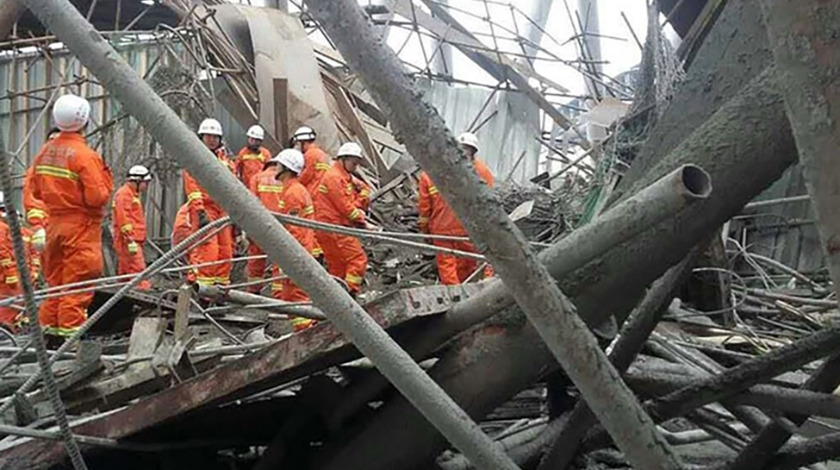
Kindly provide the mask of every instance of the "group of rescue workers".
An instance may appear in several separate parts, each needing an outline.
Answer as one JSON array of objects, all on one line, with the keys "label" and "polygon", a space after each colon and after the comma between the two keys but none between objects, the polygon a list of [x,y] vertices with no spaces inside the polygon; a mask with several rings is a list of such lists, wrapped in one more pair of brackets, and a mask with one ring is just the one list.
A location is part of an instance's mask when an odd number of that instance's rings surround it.
[{"label": "group of rescue workers", "polygon": [[[137,274],[145,270],[146,220],[141,196],[154,177],[146,166],[134,165],[127,172],[124,183],[112,197],[113,178],[102,157],[88,146],[83,133],[90,117],[89,101],[74,95],[64,95],[55,102],[52,114],[56,126],[26,172],[23,191],[26,224],[23,234],[33,281],[42,274],[49,288],[98,279],[103,271],[101,225],[111,200],[111,228],[119,275]],[[263,144],[266,132],[256,124],[247,130],[247,144],[233,159],[224,145],[222,125],[215,119],[204,119],[196,133],[221,164],[227,168],[272,212],[339,226],[380,230],[366,218],[372,192],[358,171],[363,159],[362,147],[352,141],[341,145],[332,164],[328,156],[316,143],[316,131],[304,126],[295,131],[290,147],[272,157]],[[350,235],[286,224],[294,238],[355,296],[361,291],[368,260],[360,240]],[[424,171],[419,178],[419,230],[430,235],[445,235],[432,241],[436,246],[470,252],[476,251],[454,211],[445,201],[429,176]],[[188,252],[187,282],[208,286],[229,284],[236,241],[233,225],[227,225]],[[84,324],[93,295],[92,291],[48,297],[41,303],[37,317],[50,345],[57,346]],[[206,225],[225,216],[224,210],[185,169],[182,174],[186,203],[177,211],[171,241],[175,245]],[[247,274],[251,290],[259,292],[267,274],[271,277],[272,297],[289,302],[307,302],[309,296],[275,266],[268,266],[262,250],[254,243],[248,243]],[[8,209],[0,192],[0,264],[4,276],[0,278],[0,298],[16,297],[22,290],[5,214]],[[477,269],[477,262],[439,251],[436,262],[442,284],[462,284]],[[484,163],[477,159],[478,141],[474,134],[464,133],[458,139],[462,149],[473,161],[478,175],[492,188],[493,176]],[[0,324],[16,329],[23,316],[15,306],[0,307]],[[313,321],[300,318],[292,319],[296,331],[310,326]],[[148,280],[138,285],[139,290],[152,288]],[[238,240],[248,239],[243,232]]]}]

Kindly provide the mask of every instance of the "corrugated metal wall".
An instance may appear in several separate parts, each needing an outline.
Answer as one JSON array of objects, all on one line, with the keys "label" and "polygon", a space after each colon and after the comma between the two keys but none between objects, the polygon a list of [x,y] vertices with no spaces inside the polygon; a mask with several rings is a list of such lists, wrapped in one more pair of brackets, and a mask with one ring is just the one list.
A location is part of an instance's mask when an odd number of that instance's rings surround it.
[{"label": "corrugated metal wall", "polygon": [[[70,84],[62,87],[60,94],[72,92],[86,97],[92,104],[91,122],[87,129],[90,145],[100,153],[112,170],[117,184],[122,184],[126,170],[133,164],[142,163],[153,167],[170,167],[164,174],[156,172],[158,177],[151,185],[145,199],[150,238],[168,239],[175,212],[184,199],[177,171],[172,171],[170,160],[132,118],[114,119],[122,115],[121,103],[107,96],[103,87],[96,82],[95,78],[63,49],[52,49],[48,56],[32,48],[31,52],[23,50],[15,54],[7,52],[0,56],[0,90],[5,92],[0,98],[0,128],[9,151],[18,152],[15,173],[21,175],[45,141],[46,135],[52,124],[46,104],[58,83]],[[111,41],[128,63],[141,75],[148,76],[158,67],[172,65],[172,59],[157,41],[131,41],[123,39]],[[233,121],[226,113],[222,113],[223,123]],[[169,42],[170,47],[179,51],[178,45]],[[189,59],[180,57],[182,64]],[[44,118],[38,119],[43,112]]]},{"label": "corrugated metal wall", "polygon": [[[73,92],[88,98],[92,105],[92,121],[88,128],[89,142],[103,157],[112,170],[117,184],[121,184],[125,173],[132,164],[149,165],[156,177],[144,198],[150,239],[169,240],[175,213],[184,200],[179,169],[176,159],[166,155],[134,119],[122,115],[121,104],[108,96],[96,80],[63,49],[54,49],[47,57],[33,48],[31,52],[0,53],[0,90],[7,92],[0,97],[0,128],[10,151],[15,152],[20,148],[17,174],[21,175],[41,146],[51,125],[49,113],[44,108],[57,83],[71,83],[61,89],[61,93]],[[500,180],[511,174],[514,182],[525,182],[537,174],[540,148],[534,137],[539,135],[539,113],[535,105],[519,93],[496,92],[480,116],[475,118],[490,96],[491,90],[434,83],[427,94],[454,133],[462,132],[474,123],[481,126],[477,133],[481,142],[480,154]],[[178,54],[178,60],[173,59],[162,45],[152,40],[141,41],[111,38],[111,42],[139,74],[149,77],[154,71],[180,63],[189,67],[196,78],[200,70],[190,59],[189,54]],[[226,145],[234,153],[245,144],[244,128],[217,102],[209,105],[225,129]],[[213,88],[218,91],[225,86],[223,80],[215,79]],[[514,172],[510,172],[524,151],[524,156]],[[176,44],[168,42],[169,46],[180,52]],[[39,121],[42,111],[47,115]],[[198,122],[188,122],[191,127]]]},{"label": "corrugated metal wall", "polygon": [[[453,134],[457,135],[467,130],[474,121],[477,127],[487,120],[476,133],[480,142],[479,155],[500,181],[511,174],[511,181],[524,183],[537,174],[540,148],[540,144],[535,140],[539,133],[539,112],[537,106],[520,92],[497,91],[491,98],[492,90],[452,85],[435,81],[430,87],[426,82],[426,97],[438,111]],[[517,161],[524,153],[522,160],[516,166]],[[485,106],[489,98],[490,102]]]}]

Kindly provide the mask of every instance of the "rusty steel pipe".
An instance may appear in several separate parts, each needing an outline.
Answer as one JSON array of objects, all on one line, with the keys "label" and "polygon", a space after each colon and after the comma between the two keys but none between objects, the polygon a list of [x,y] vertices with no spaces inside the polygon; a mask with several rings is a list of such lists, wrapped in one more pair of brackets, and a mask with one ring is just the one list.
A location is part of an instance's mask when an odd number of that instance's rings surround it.
[{"label": "rusty steel pipe", "polygon": [[455,140],[450,136],[442,119],[423,98],[406,76],[397,55],[382,43],[374,33],[367,17],[356,2],[351,0],[306,0],[311,15],[316,18],[389,118],[391,126],[410,152],[434,180],[447,202],[451,205],[480,250],[488,259],[544,342],[578,388],[585,399],[633,466],[654,469],[678,469],[680,461],[597,345],[597,341],[536,255],[502,208],[499,201],[479,178],[470,159],[458,149]]},{"label": "rusty steel pipe", "polygon": [[[591,223],[575,230],[552,246],[541,252],[538,256],[555,279],[562,280],[565,276],[582,267],[611,248],[620,244],[647,230],[652,226],[678,213],[692,203],[708,198],[712,190],[711,178],[703,169],[694,165],[683,165],[601,215]],[[448,334],[453,334],[488,318],[514,303],[512,295],[498,278],[487,281],[487,287],[474,296],[454,305],[447,314]]]},{"label": "rusty steel pipe", "polygon": [[58,37],[164,148],[169,153],[177,156],[183,165],[209,193],[260,246],[265,248],[270,260],[275,263],[309,294],[316,306],[327,313],[332,324],[350,339],[359,350],[373,361],[384,375],[462,452],[481,468],[510,470],[518,468],[472,420],[364,310],[330,277],[318,263],[231,173],[215,163],[215,158],[197,137],[150,87],[79,13],[68,0],[25,0],[24,4]]},{"label": "rusty steel pipe", "polygon": [[217,286],[199,286],[199,295],[210,298],[220,300],[229,300],[234,303],[242,305],[263,305],[270,301],[271,306],[261,306],[259,309],[280,313],[316,320],[323,321],[329,319],[326,315],[318,309],[312,306],[292,305],[284,305],[289,303],[257,294],[231,289],[224,289]]}]

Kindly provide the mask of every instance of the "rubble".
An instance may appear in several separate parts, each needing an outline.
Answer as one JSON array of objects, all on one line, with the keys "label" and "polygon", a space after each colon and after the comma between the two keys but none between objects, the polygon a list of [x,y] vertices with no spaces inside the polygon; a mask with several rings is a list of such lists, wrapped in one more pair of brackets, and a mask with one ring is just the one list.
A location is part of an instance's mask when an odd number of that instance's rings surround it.
[{"label": "rubble", "polygon": [[[105,147],[122,138],[120,165],[151,162],[167,181],[189,168],[278,266],[311,294],[313,301],[291,304],[241,290],[253,286],[239,276],[229,288],[194,288],[181,282],[182,254],[205,235],[230,221],[223,219],[174,247],[161,240],[158,256],[141,277],[107,277],[77,286],[27,291],[28,301],[65,294],[68,289],[96,291],[86,327],[57,350],[45,351],[33,336],[0,331],[0,468],[202,468],[266,469],[521,468],[525,469],[678,468],[840,468],[838,375],[840,350],[831,186],[835,184],[833,132],[803,93],[829,102],[837,35],[821,34],[826,26],[784,0],[709,2],[695,11],[677,61],[657,25],[660,10],[652,10],[640,94],[631,112],[609,128],[607,140],[590,139],[548,98],[561,87],[514,55],[487,48],[452,15],[455,5],[401,0],[363,9],[354,1],[308,1],[301,16],[209,1],[194,5],[178,0],[160,2],[182,24],[149,34],[179,60],[153,67],[145,82],[95,35],[67,0],[23,0],[97,78],[97,84],[123,102],[126,112],[94,130]],[[265,212],[231,176],[206,162],[190,130],[194,121],[220,102],[239,123],[270,122],[271,145],[281,148],[290,128],[311,119],[328,122],[330,141],[358,140],[366,149],[364,177],[375,188],[369,215],[384,231],[344,230],[363,239],[370,263],[363,294],[354,300],[282,228],[301,221]],[[357,49],[396,18],[452,44],[487,72],[518,89],[565,135],[564,142],[537,136],[564,165],[526,182],[501,177],[493,192],[475,182],[442,121],[414,89],[398,56],[378,48]],[[498,276],[453,287],[437,283],[434,246],[417,231],[416,161],[433,175],[483,254],[465,254],[493,264]],[[747,230],[751,210],[812,200],[821,268],[812,272],[768,254]],[[805,168],[805,194],[763,201],[762,192],[797,162]],[[278,30],[304,49],[300,71],[282,64]],[[613,80],[588,64],[582,71],[597,98]],[[163,186],[154,199],[162,219],[174,204]],[[332,40],[336,49],[306,39],[305,28],[319,30]],[[689,20],[676,12],[683,2],[660,2],[669,21]],[[819,6],[826,19],[840,15],[840,1],[826,1]],[[314,327],[294,332],[292,315],[319,320]],[[820,54],[791,54],[791,35]],[[144,276],[155,280],[151,292],[132,289]],[[220,78],[208,88],[198,71]],[[259,36],[267,23],[278,36]]]}]

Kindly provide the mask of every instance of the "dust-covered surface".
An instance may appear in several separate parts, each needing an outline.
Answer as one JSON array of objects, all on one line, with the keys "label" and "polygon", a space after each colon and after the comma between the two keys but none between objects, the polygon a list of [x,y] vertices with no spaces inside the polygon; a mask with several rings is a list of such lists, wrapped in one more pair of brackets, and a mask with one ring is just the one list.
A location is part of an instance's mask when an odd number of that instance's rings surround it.
[{"label": "dust-covered surface", "polygon": [[[683,164],[696,164],[712,175],[713,194],[558,281],[581,317],[592,325],[612,317],[625,318],[658,277],[692,250],[700,253],[677,288],[645,307],[658,321],[624,379],[639,401],[650,404],[683,386],[738,372],[742,378],[769,360],[834,327],[839,316],[827,274],[803,272],[762,258],[735,231],[721,235],[718,229],[789,166],[797,155],[765,42],[758,0],[730,0],[683,77],[657,27],[648,34],[650,47],[634,112],[612,129],[592,175],[572,170],[546,186],[500,182],[493,192],[470,198],[472,211],[495,231],[502,211],[521,217],[514,223],[529,242],[550,243],[597,216],[606,199],[616,202]],[[471,469],[471,464],[437,430],[326,322],[297,332],[290,317],[270,306],[267,287],[251,306],[234,300],[235,294],[202,298],[175,274],[155,277],[152,291],[130,293],[86,339],[102,346],[98,356],[70,355],[59,359],[55,367],[65,404],[73,418],[90,420],[78,434],[119,438],[121,444],[155,445],[139,453],[121,448],[86,452],[89,468],[161,469],[200,465],[207,469],[243,470],[269,468],[389,470],[395,468]],[[582,395],[559,367],[537,331],[516,305],[486,302],[488,319],[474,326],[461,322],[446,310],[486,285],[439,287],[433,251],[368,238],[363,242],[370,261],[363,292],[357,299],[428,372],[522,468],[548,469],[540,463]],[[807,364],[780,364],[760,377],[748,377],[681,416],[659,423],[659,431],[685,465],[713,466],[736,457],[756,436],[752,428],[765,416],[803,414],[796,402],[813,413],[781,455],[836,457],[837,412],[829,384],[815,395],[795,394],[816,377],[833,381],[824,369],[826,350],[808,350]],[[386,231],[419,235],[405,238],[420,243],[414,169],[385,177],[374,164],[364,169],[375,187],[388,180],[400,183],[375,196],[369,216]],[[158,66],[147,81],[192,128],[213,108],[194,72],[174,62]],[[131,120],[98,131],[105,142],[117,132],[124,136],[116,174],[136,163],[148,164],[171,190],[177,185],[179,166]],[[625,456],[593,422],[576,437],[558,441],[562,448],[577,449],[569,469],[630,469]],[[12,468],[44,468],[62,461],[61,443],[7,437],[0,446],[0,457]],[[47,429],[52,422],[41,391],[17,400],[3,422]],[[0,397],[10,400],[17,385],[37,371],[32,354],[24,351],[16,365],[0,365]],[[405,139],[441,158],[456,159],[451,143],[429,138],[441,129],[436,125]],[[0,334],[0,357],[9,359],[26,339]],[[432,111],[407,87],[398,94],[425,113]],[[234,284],[245,281],[243,260],[234,265]],[[401,69],[383,67],[382,79],[402,75]],[[418,121],[390,123],[407,134]],[[114,290],[98,289],[95,306],[111,296]],[[810,450],[801,438],[821,438],[822,445]],[[109,421],[107,413],[117,410],[131,419]],[[383,109],[397,102],[379,94]],[[613,332],[597,336],[604,347]],[[768,398],[796,396],[797,402]],[[788,468],[775,459],[770,468]],[[746,405],[762,415],[743,413]],[[487,209],[499,200],[502,210]]]}]

